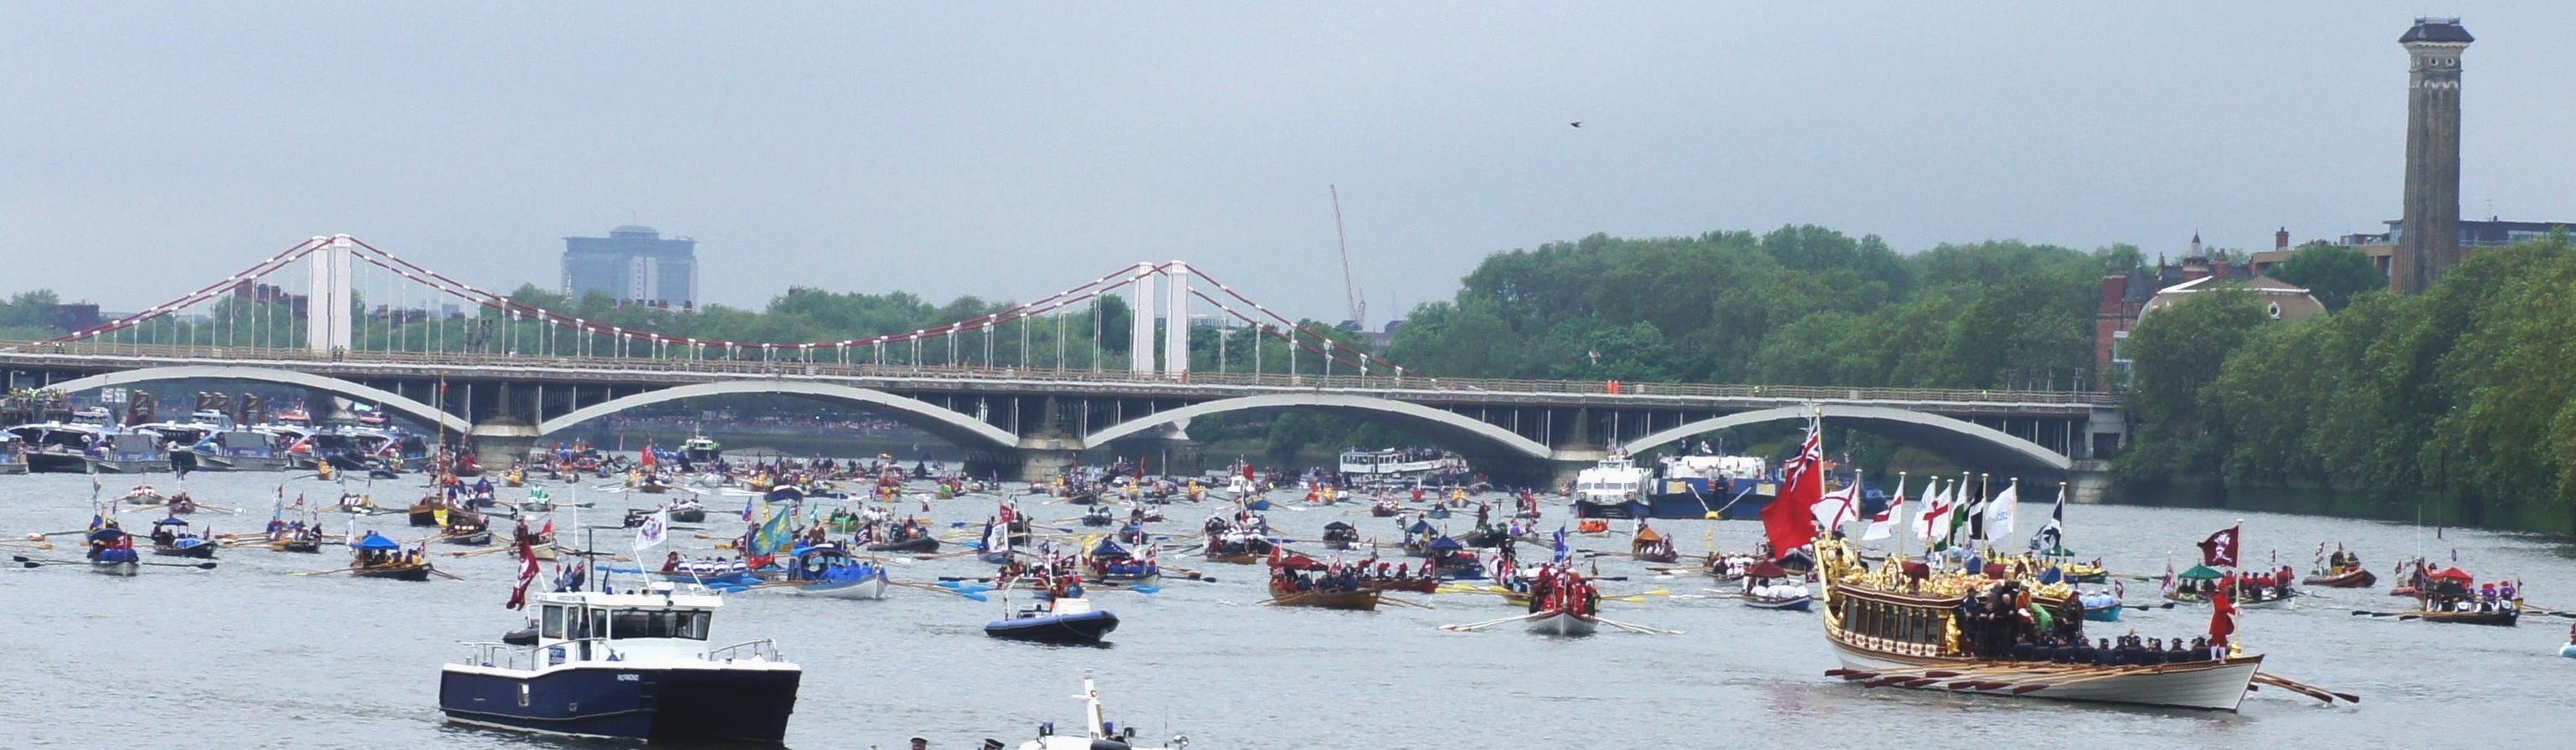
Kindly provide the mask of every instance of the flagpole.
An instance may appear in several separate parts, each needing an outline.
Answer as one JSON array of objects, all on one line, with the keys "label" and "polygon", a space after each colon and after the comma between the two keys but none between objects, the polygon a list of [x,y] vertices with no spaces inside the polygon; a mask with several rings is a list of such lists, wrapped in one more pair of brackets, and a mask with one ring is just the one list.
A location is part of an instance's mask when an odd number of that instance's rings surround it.
[{"label": "flagpole", "polygon": [[[1905,558],[1904,546],[1903,542],[1907,532],[1911,531],[1909,522],[1907,528],[1898,530],[1892,534],[1896,540],[1896,553],[1892,559],[1901,560]],[[1907,476],[1907,472],[1899,471],[1900,480],[1892,502],[1897,504],[1897,508],[1902,508],[1904,488]],[[1891,520],[1900,521],[1907,520],[1897,517],[1897,514],[1891,513]]]}]

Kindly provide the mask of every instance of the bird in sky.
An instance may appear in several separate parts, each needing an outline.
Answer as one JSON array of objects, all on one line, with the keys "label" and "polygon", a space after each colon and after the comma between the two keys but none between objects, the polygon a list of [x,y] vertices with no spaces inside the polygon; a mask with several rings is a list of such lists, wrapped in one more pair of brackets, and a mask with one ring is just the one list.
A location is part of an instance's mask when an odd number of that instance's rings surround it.
[{"label": "bird in sky", "polygon": [[1583,125],[1582,121],[1574,121],[1569,124],[1573,127],[1579,128]]}]

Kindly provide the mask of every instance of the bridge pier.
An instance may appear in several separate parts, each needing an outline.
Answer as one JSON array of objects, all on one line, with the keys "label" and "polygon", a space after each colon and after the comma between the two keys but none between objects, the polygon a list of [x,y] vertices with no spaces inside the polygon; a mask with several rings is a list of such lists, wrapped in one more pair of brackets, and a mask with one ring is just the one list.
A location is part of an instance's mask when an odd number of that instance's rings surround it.
[{"label": "bridge pier", "polygon": [[514,419],[505,417],[473,426],[469,434],[476,461],[484,467],[497,470],[526,459],[539,442],[540,434],[537,428],[520,423]]}]

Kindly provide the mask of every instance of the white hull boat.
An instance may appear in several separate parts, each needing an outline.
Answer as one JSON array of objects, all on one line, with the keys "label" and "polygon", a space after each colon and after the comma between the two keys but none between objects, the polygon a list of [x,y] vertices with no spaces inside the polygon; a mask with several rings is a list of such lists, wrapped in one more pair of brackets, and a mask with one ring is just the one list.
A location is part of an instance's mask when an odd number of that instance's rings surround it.
[{"label": "white hull boat", "polygon": [[[1900,675],[1922,675],[1926,669],[1951,669],[1974,672],[1974,680],[1941,678],[1919,688],[1953,692],[2006,694],[2067,700],[2110,702],[2228,711],[2236,711],[2261,665],[2262,656],[2237,657],[2224,660],[2130,667],[2074,667],[2044,663],[1988,662],[1957,660],[1910,659],[1853,648],[1828,638],[1845,669],[1875,673],[1894,671]],[[2035,689],[2021,690],[2026,685],[2043,685]]]},{"label": "white hull boat", "polygon": [[1528,630],[1533,633],[1556,636],[1583,636],[1595,634],[1599,624],[1595,618],[1572,615],[1560,612],[1530,621]]}]

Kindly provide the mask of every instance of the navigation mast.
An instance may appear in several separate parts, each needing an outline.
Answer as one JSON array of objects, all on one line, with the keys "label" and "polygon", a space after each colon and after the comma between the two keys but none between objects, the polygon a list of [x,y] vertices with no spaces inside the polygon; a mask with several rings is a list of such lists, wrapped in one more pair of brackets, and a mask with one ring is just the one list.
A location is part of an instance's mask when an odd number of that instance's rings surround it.
[{"label": "navigation mast", "polygon": [[1341,264],[1345,279],[1346,302],[1351,321],[1362,331],[1366,331],[1365,306],[1357,293],[1352,274],[1342,216],[1338,203],[1338,194],[1337,185],[1328,185],[1331,195]]}]

